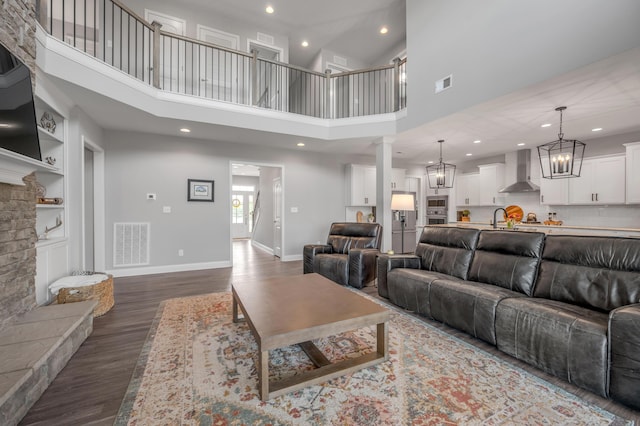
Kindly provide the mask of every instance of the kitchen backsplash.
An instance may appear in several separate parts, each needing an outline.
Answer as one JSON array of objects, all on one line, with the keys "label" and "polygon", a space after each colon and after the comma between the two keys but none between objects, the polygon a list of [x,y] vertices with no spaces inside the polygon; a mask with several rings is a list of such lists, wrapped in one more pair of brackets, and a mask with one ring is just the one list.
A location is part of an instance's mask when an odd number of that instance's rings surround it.
[{"label": "kitchen backsplash", "polygon": [[[636,205],[585,206],[548,206],[539,204],[539,192],[533,193],[507,194],[503,207],[516,204],[522,208],[526,219],[526,215],[531,212],[536,214],[538,221],[543,222],[548,218],[548,212],[557,212],[557,220],[563,221],[563,225],[626,228],[640,228],[640,206]],[[471,213],[471,222],[489,222],[493,219],[493,213],[496,207],[466,207]]]}]

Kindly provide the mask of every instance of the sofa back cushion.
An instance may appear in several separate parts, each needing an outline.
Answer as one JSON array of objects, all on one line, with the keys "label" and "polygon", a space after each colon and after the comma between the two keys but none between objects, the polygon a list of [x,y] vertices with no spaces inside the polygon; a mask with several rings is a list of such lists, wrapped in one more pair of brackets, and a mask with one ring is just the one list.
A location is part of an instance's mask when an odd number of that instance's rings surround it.
[{"label": "sofa back cushion", "polygon": [[640,302],[640,239],[609,237],[575,236],[556,235],[547,237],[541,263],[538,280],[534,296],[561,301],[606,312],[622,306]]},{"label": "sofa back cushion", "polygon": [[362,248],[379,249],[381,242],[381,225],[374,223],[358,223],[343,222],[339,223],[333,223],[330,228],[327,244],[332,246],[333,253],[342,254],[348,254],[351,249],[356,248]]},{"label": "sofa back cushion", "polygon": [[479,230],[468,228],[425,227],[422,233],[418,244],[414,253],[421,258],[421,269],[438,272],[453,276],[462,279],[466,279],[473,254],[475,248],[478,240]]},{"label": "sofa back cushion", "polygon": [[511,231],[499,231],[487,230],[480,232],[479,239],[469,273],[468,280],[495,285],[532,296],[544,244],[545,237],[544,233]]}]

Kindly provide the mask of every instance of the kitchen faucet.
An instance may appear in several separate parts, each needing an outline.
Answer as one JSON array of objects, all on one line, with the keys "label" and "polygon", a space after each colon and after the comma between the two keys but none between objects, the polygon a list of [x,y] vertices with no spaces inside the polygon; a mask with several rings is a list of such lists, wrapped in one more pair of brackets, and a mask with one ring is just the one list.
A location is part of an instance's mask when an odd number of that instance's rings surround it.
[{"label": "kitchen faucet", "polygon": [[501,210],[503,211],[505,216],[508,214],[504,208],[498,208],[494,210],[493,217],[493,229],[496,229],[497,227],[497,212]]}]

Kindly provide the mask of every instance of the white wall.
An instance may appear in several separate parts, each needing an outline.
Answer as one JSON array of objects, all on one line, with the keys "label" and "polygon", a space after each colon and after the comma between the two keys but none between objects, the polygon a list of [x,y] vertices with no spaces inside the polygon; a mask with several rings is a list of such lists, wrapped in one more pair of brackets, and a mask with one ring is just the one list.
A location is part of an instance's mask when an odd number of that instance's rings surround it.
[{"label": "white wall", "polygon": [[[539,0],[535,1],[493,0],[478,1],[474,0],[407,0],[407,74],[421,77],[409,79],[408,116],[406,129],[421,124],[548,79],[640,45],[640,3],[636,0],[614,0],[605,2],[600,0]],[[453,73],[453,88],[434,95],[434,82]]]},{"label": "white wall", "polygon": [[288,62],[288,47],[289,43],[288,38],[285,34],[278,34],[261,27],[259,23],[250,23],[245,21],[241,21],[222,15],[215,15],[207,8],[202,8],[195,2],[188,2],[188,7],[184,7],[187,2],[173,1],[166,1],[158,2],[146,0],[126,0],[126,5],[143,18],[145,14],[145,8],[182,19],[186,20],[186,36],[197,39],[197,24],[203,25],[240,36],[240,46],[239,50],[247,51],[247,39],[256,40],[258,32],[264,33],[274,37],[275,41],[273,46],[283,49],[283,57],[279,60],[283,62]]},{"label": "white wall", "polygon": [[[284,259],[301,258],[303,244],[325,241],[330,222],[344,220],[344,165],[354,159],[309,153],[272,149],[236,143],[224,143],[138,133],[107,131],[105,135],[106,145],[106,175],[107,269],[113,268],[113,222],[151,222],[151,267],[159,267],[217,262],[221,265],[230,261],[230,199],[229,164],[230,160],[249,164],[274,164],[283,166],[284,212]],[[215,181],[215,203],[186,202],[187,178],[210,179]],[[157,201],[148,201],[145,195],[150,192],[157,193]],[[162,206],[171,206],[172,214],[162,213]],[[178,249],[184,249],[184,257],[177,257]],[[291,207],[298,207],[298,213],[291,213]]]}]

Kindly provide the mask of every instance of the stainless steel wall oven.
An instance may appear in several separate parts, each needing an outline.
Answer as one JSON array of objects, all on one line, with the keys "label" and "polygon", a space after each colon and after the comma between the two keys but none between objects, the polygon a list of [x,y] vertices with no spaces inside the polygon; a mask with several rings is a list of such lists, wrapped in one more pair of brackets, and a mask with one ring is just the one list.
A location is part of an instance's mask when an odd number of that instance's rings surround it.
[{"label": "stainless steel wall oven", "polygon": [[448,196],[427,196],[426,199],[426,225],[441,224],[448,224]]}]

